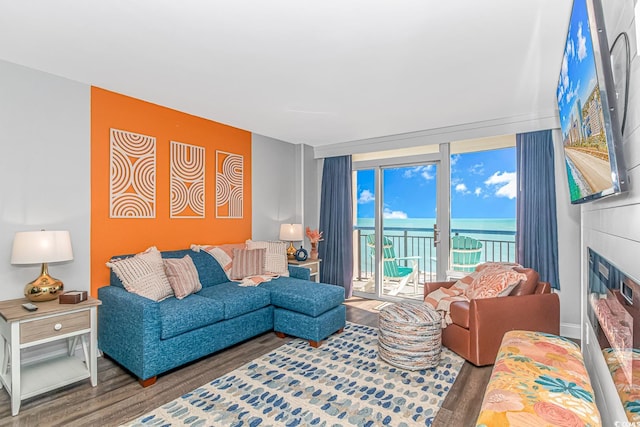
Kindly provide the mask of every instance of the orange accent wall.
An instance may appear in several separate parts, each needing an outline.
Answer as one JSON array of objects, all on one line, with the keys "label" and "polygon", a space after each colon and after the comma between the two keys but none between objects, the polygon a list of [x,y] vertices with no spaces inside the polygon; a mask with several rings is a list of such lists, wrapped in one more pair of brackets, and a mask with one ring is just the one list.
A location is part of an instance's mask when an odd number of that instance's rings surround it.
[{"label": "orange accent wall", "polygon": [[[246,131],[92,86],[91,93],[91,294],[96,297],[98,288],[109,284],[109,270],[104,264],[114,255],[140,252],[151,246],[157,246],[159,250],[187,249],[191,243],[214,244],[242,242],[251,237],[251,133]],[[110,218],[110,128],[156,137],[156,218]],[[170,218],[170,140],[205,147],[205,218]],[[244,173],[243,218],[236,219],[216,218],[216,150],[242,155],[244,159],[243,168]]]}]

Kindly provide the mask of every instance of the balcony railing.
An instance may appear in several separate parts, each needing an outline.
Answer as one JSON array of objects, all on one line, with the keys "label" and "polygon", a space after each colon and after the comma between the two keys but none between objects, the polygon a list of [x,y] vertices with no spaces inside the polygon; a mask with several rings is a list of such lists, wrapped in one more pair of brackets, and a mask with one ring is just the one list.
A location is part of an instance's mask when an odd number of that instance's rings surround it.
[{"label": "balcony railing", "polygon": [[[384,235],[392,241],[396,256],[400,258],[419,256],[419,282],[429,282],[435,280],[435,271],[436,249],[433,244],[433,228],[384,227]],[[495,230],[461,229],[452,229],[450,233],[468,236],[479,240],[482,244],[480,262],[516,262],[515,231]],[[374,233],[374,227],[354,227],[357,234],[357,259],[361,260],[356,266],[356,280],[368,280],[374,270],[373,248],[367,246],[367,236]]]}]

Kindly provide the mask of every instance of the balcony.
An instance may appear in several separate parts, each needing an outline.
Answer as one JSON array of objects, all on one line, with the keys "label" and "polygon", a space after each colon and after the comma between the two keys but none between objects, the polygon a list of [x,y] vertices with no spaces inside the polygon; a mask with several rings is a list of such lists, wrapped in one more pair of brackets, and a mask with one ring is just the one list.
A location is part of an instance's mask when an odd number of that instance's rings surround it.
[{"label": "balcony", "polygon": [[[392,241],[397,257],[418,257],[419,275],[417,290],[411,283],[405,286],[398,296],[418,299],[422,299],[422,287],[425,282],[436,281],[435,268],[436,251],[433,242],[433,228],[418,228],[384,227],[384,235]],[[462,235],[471,237],[478,240],[482,243],[480,262],[515,262],[516,257],[515,232],[503,230],[457,229],[451,229],[452,235]],[[375,292],[373,285],[370,281],[374,270],[374,260],[372,248],[367,246],[367,236],[374,233],[374,227],[354,227],[356,247],[356,259],[361,262],[356,262],[354,278],[354,291],[371,294]]]}]

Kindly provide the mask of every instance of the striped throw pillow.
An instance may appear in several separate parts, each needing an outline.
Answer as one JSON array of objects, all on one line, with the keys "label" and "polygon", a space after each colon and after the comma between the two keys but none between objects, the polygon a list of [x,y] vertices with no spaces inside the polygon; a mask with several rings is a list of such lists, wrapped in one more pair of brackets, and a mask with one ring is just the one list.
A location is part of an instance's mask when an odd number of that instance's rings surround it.
[{"label": "striped throw pillow", "polygon": [[132,257],[121,259],[112,259],[105,264],[110,267],[122,282],[126,290],[130,292],[155,301],[160,301],[173,295],[173,291],[169,282],[166,276],[161,255],[157,248],[154,246]]},{"label": "striped throw pillow", "polygon": [[202,288],[197,270],[190,255],[186,255],[182,258],[169,258],[163,260],[166,275],[169,282],[177,299],[182,299],[191,294],[200,291]]},{"label": "striped throw pillow", "polygon": [[264,262],[266,249],[262,248],[257,249],[233,249],[233,262],[231,270],[231,280],[241,280],[247,277],[262,275],[265,273],[264,268]]},{"label": "striped throw pillow", "polygon": [[282,276],[289,276],[287,257],[286,252],[288,244],[287,242],[277,241],[259,241],[247,240],[246,243],[248,249],[257,249],[262,248],[266,249],[264,264],[264,271],[267,273]]}]

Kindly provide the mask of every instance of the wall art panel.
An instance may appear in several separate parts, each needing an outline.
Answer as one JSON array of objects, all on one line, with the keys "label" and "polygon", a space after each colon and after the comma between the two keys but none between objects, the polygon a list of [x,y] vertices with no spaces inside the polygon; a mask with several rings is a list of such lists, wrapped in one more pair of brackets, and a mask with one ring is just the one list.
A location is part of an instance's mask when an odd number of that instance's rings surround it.
[{"label": "wall art panel", "polygon": [[203,147],[171,141],[170,180],[171,192],[171,197],[170,218],[205,218],[205,148]]},{"label": "wall art panel", "polygon": [[110,133],[110,218],[155,218],[156,212],[156,138],[149,136],[111,128]]},{"label": "wall art panel", "polygon": [[244,185],[243,187],[244,175],[243,165],[244,160],[242,155],[230,153],[222,151],[216,151],[216,218],[243,218]]}]

